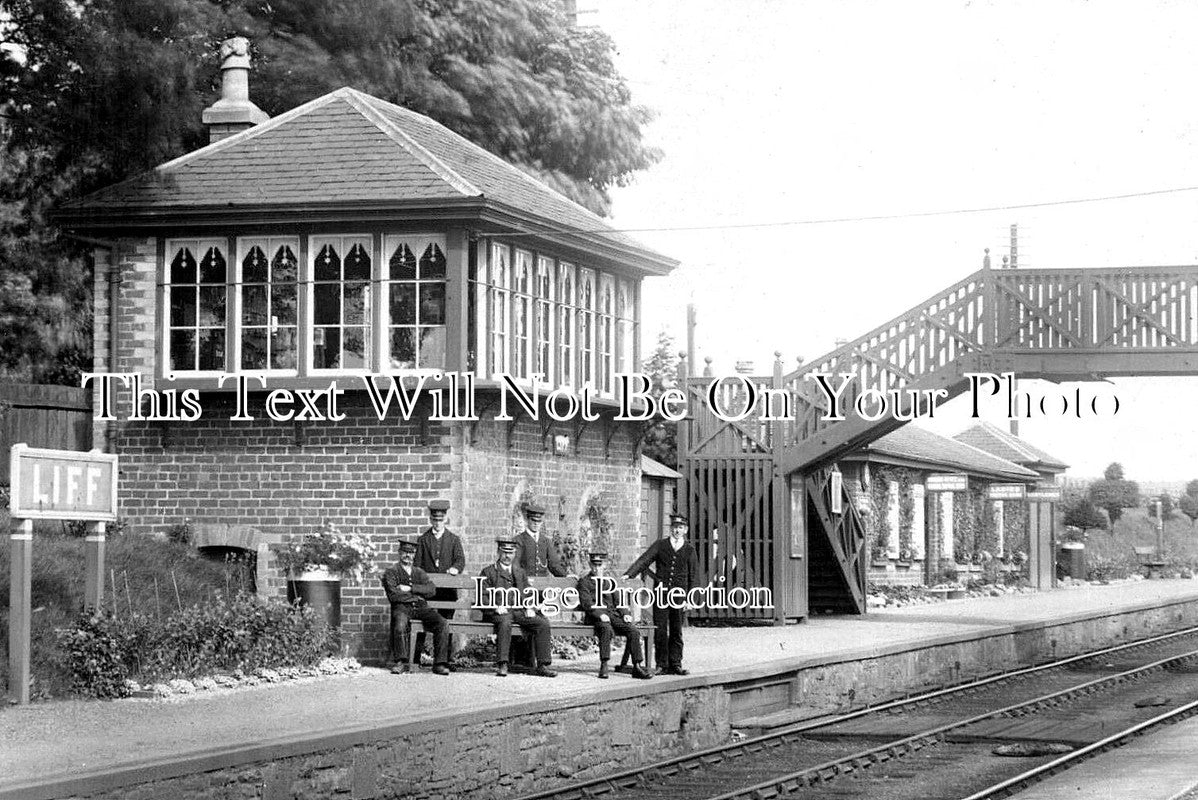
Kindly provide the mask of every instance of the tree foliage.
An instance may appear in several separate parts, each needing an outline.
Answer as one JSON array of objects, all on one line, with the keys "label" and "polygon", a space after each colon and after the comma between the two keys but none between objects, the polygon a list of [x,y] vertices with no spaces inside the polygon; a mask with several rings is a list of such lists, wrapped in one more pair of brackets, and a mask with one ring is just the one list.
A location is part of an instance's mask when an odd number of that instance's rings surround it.
[{"label": "tree foliage", "polygon": [[1094,505],[1086,495],[1079,493],[1075,493],[1066,497],[1063,504],[1063,524],[1080,529],[1083,533],[1092,529],[1105,529],[1107,525],[1107,519],[1099,508]]},{"label": "tree foliage", "polygon": [[[655,162],[661,155],[642,141],[642,129],[652,115],[633,102],[627,84],[613,65],[614,42],[598,29],[571,27],[554,0],[242,0],[0,0],[0,122],[5,170],[0,175],[0,282],[6,302],[0,306],[0,350],[29,365],[46,356],[29,331],[4,329],[10,318],[30,319],[36,327],[77,317],[87,280],[80,251],[45,222],[44,210],[55,202],[121,180],[206,143],[200,112],[216,98],[219,81],[218,44],[230,35],[245,35],[254,44],[251,99],[273,116],[331,90],[347,85],[426,114],[602,215],[609,210],[609,190]],[[69,285],[60,287],[53,278],[66,275]]]},{"label": "tree foliage", "polygon": [[1160,504],[1162,519],[1167,521],[1172,518],[1176,505],[1172,496],[1169,493],[1165,492],[1157,496],[1147,498],[1147,504],[1148,516],[1154,519],[1157,515],[1156,509],[1158,500]]},{"label": "tree foliage", "polygon": [[1137,482],[1125,480],[1123,468],[1118,462],[1113,462],[1104,472],[1104,478],[1090,484],[1088,498],[1092,504],[1106,511],[1113,531],[1115,523],[1121,518],[1124,509],[1137,507],[1141,501]]},{"label": "tree foliage", "polygon": [[1190,520],[1192,528],[1198,517],[1198,480],[1192,480],[1186,484],[1184,493],[1178,498],[1178,510]]},{"label": "tree foliage", "polygon": [[[643,371],[651,380],[650,394],[658,399],[664,390],[677,384],[678,351],[674,339],[664,331],[658,334],[657,343],[651,355],[643,364]],[[673,468],[678,467],[677,440],[677,423],[660,418],[645,432],[643,450],[645,455]]]}]

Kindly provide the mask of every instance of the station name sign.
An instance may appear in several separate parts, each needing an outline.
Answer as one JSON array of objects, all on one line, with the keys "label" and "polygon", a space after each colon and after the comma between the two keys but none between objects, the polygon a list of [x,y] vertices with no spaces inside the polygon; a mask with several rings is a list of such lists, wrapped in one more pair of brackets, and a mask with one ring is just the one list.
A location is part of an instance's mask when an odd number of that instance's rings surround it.
[{"label": "station name sign", "polygon": [[14,444],[10,456],[10,477],[11,485],[10,516],[15,519],[57,519],[112,522],[116,520],[117,500],[117,455],[95,451],[83,452],[30,448],[23,444]]},{"label": "station name sign", "polygon": [[991,500],[1021,500],[1025,499],[1026,493],[1026,487],[1022,484],[991,484],[988,488],[987,498]]},{"label": "station name sign", "polygon": [[1061,498],[1061,489],[1057,486],[1038,486],[1027,492],[1026,499],[1030,501],[1039,502],[1059,502]]},{"label": "station name sign", "polygon": [[968,490],[968,478],[967,474],[949,473],[942,474],[931,474],[927,476],[925,487],[926,491],[939,492],[947,492],[964,491]]}]

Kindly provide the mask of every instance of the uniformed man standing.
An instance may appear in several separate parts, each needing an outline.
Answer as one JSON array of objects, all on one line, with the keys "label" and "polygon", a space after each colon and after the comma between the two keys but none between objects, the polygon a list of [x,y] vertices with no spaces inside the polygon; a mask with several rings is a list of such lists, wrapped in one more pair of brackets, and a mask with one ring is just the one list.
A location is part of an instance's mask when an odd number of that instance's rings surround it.
[{"label": "uniformed man standing", "polygon": [[391,648],[394,664],[391,671],[399,675],[409,671],[410,620],[419,620],[425,629],[434,632],[434,674],[448,676],[448,632],[446,620],[427,604],[427,598],[432,597],[436,590],[425,572],[414,565],[417,541],[404,539],[399,542],[399,562],[382,573],[382,583],[391,607]]},{"label": "uniformed man standing", "polygon": [[630,611],[617,605],[613,594],[605,594],[616,588],[615,579],[607,575],[607,553],[593,551],[588,557],[592,569],[578,580],[579,608],[585,612],[587,622],[593,625],[595,633],[599,640],[600,658],[599,678],[607,679],[613,635],[625,636],[633,664],[631,672],[634,678],[649,679],[652,675],[641,666],[644,659],[641,638],[634,624]]},{"label": "uniformed man standing", "polygon": [[[698,557],[694,547],[687,541],[688,521],[684,516],[672,514],[670,537],[655,541],[626,571],[625,578],[635,578],[647,573],[652,566],[656,587],[664,587],[663,591],[679,588],[688,594],[698,580]],[[689,672],[682,667],[683,649],[682,627],[685,615],[685,608],[676,608],[666,603],[654,605],[655,657],[660,671],[666,674],[685,675]]]},{"label": "uniformed man standing", "polygon": [[[483,609],[483,620],[493,624],[497,640],[497,676],[507,677],[513,623],[521,628],[525,638],[532,638],[536,662],[533,674],[544,677],[556,677],[556,673],[549,668],[552,660],[551,649],[551,627],[549,622],[537,609],[523,606],[513,608],[501,603]],[[498,561],[482,569],[479,602],[485,606],[489,605],[488,589],[515,589],[525,598],[529,586],[527,573],[514,562],[518,547],[515,541],[508,539],[497,539]]]},{"label": "uniformed man standing", "polygon": [[[464,549],[460,538],[447,528],[447,517],[450,504],[445,500],[432,500],[428,506],[430,525],[418,539],[415,566],[431,574],[435,573],[457,575],[465,570]],[[436,601],[453,601],[457,599],[457,590],[450,588],[438,588],[432,599]],[[454,609],[440,609],[439,613],[446,619],[452,619],[455,613]],[[424,636],[423,632],[417,636],[416,651],[423,652]],[[457,670],[452,658],[454,648],[451,634],[449,669]]]},{"label": "uniformed man standing", "polygon": [[516,538],[518,553],[516,561],[528,576],[542,577],[549,575],[565,578],[567,570],[557,547],[541,529],[544,521],[545,508],[536,502],[527,502],[522,506],[525,528]]}]

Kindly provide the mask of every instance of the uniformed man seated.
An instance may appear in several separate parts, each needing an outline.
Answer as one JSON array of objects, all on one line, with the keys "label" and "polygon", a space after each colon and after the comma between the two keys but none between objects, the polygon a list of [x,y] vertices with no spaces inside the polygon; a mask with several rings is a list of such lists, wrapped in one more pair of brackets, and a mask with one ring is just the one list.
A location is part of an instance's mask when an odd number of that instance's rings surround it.
[{"label": "uniformed man seated", "polygon": [[615,579],[607,574],[607,553],[593,551],[589,556],[591,570],[578,579],[579,608],[585,612],[587,622],[593,625],[595,633],[599,640],[600,658],[599,679],[609,678],[609,664],[613,635],[625,636],[627,643],[627,652],[631,655],[632,663],[631,673],[634,678],[649,679],[652,675],[642,667],[644,658],[641,638],[634,625],[630,610],[618,606],[612,590],[616,588]]},{"label": "uniformed man seated", "polygon": [[480,602],[484,621],[493,624],[497,639],[497,676],[507,677],[513,623],[521,628],[525,637],[533,639],[536,664],[532,674],[548,678],[556,677],[556,673],[549,668],[551,663],[551,629],[549,621],[535,608],[523,606],[509,606],[506,601],[491,604],[489,590],[516,590],[525,598],[529,585],[525,571],[513,563],[518,549],[516,542],[510,539],[497,539],[498,560],[482,570]]},{"label": "uniformed man seated", "polygon": [[417,543],[414,539],[404,539],[399,542],[399,562],[382,573],[382,583],[391,607],[391,650],[394,663],[391,670],[395,675],[409,672],[410,634],[410,620],[419,620],[426,631],[432,631],[434,638],[434,674],[447,676],[450,672],[447,665],[449,640],[447,621],[436,610],[428,606],[427,599],[435,594],[436,589],[425,572],[414,565]]}]

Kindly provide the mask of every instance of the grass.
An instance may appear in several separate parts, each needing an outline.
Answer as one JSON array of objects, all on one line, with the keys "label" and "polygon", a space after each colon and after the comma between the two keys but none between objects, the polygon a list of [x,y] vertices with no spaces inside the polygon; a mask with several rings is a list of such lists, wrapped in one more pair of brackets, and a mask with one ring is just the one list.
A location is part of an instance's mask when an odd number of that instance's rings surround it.
[{"label": "grass", "polygon": [[[106,546],[104,607],[120,616],[135,612],[163,617],[176,610],[221,595],[229,596],[250,586],[242,565],[206,561],[190,546],[138,534],[124,534],[109,539]],[[84,604],[84,540],[68,535],[57,523],[35,526],[32,567],[31,671],[34,682],[31,694],[39,699],[70,694],[70,674],[53,632],[58,628],[71,626]],[[10,548],[0,548],[0,651],[0,685],[7,686],[10,565]],[[8,527],[8,514],[0,510],[0,526]]]}]

